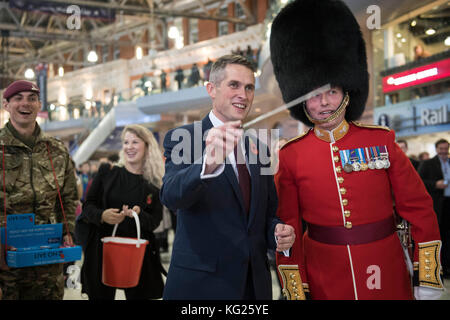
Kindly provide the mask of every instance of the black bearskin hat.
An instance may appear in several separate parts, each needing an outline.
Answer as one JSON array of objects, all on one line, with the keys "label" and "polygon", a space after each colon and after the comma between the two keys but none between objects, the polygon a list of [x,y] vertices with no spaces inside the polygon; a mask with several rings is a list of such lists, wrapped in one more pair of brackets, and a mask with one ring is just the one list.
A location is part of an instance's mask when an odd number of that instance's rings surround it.
[{"label": "black bearskin hat", "polygon": [[[348,7],[341,0],[296,0],[283,8],[273,21],[271,30],[270,43],[271,58],[275,75],[282,93],[284,101],[287,103],[316,89],[329,83],[332,86],[339,86],[349,93],[350,100],[346,110],[345,118],[350,121],[358,119],[363,113],[368,95],[369,76],[367,70],[366,52],[365,45],[360,28],[354,16]],[[307,118],[301,105],[290,107],[291,116],[310,126],[314,126]]]}]

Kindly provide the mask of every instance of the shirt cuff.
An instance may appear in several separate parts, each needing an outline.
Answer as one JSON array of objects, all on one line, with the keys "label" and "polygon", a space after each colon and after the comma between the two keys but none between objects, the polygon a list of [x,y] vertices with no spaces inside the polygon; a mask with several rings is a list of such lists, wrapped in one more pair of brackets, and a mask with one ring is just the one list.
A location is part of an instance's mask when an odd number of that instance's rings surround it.
[{"label": "shirt cuff", "polygon": [[218,166],[214,172],[210,174],[205,174],[206,162],[206,152],[205,155],[204,154],[203,159],[202,170],[200,174],[200,178],[203,180],[204,179],[214,178],[220,175],[224,171],[225,165],[224,163]]},{"label": "shirt cuff", "polygon": [[[290,249],[289,249],[282,251],[283,255],[286,257],[290,257]],[[278,244],[278,241],[276,235],[275,237],[274,235],[276,244]]]}]

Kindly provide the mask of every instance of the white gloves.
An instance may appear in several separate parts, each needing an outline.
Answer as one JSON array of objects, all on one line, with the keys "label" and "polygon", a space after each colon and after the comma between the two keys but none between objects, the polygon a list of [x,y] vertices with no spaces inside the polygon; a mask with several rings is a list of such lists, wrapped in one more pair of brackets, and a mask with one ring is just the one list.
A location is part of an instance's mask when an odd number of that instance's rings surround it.
[{"label": "white gloves", "polygon": [[423,287],[419,287],[415,286],[414,289],[414,295],[417,301],[418,300],[439,300],[444,291],[445,290]]}]

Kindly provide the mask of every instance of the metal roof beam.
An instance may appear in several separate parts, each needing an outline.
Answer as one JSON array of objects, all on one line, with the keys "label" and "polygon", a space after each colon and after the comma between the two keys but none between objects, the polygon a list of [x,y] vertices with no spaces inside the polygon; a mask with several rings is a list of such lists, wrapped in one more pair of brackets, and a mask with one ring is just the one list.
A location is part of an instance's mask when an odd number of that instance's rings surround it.
[{"label": "metal roof beam", "polygon": [[[181,17],[212,20],[220,21],[224,21],[249,25],[253,23],[250,19],[242,19],[233,17],[217,16],[205,13],[198,13],[185,11],[169,10],[154,8],[152,12],[149,7],[134,5],[125,5],[114,3],[99,2],[91,0],[51,0],[52,2],[70,5],[96,7],[115,10],[136,15],[152,15],[168,17]],[[39,0],[29,0],[35,2],[39,2]]]}]

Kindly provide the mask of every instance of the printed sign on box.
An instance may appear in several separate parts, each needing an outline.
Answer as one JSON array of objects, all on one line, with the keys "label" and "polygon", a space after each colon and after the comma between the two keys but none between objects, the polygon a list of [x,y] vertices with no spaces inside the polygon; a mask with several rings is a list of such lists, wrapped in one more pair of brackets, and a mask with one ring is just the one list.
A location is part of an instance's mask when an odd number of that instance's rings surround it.
[{"label": "printed sign on box", "polygon": [[[7,255],[7,264],[11,267],[21,267],[70,262],[81,259],[81,246],[67,247],[62,247],[62,224],[52,224],[34,225],[34,214],[16,214],[7,216],[7,244],[17,249],[14,251],[8,250]],[[0,239],[4,244],[4,233],[5,228],[0,228]]]}]

